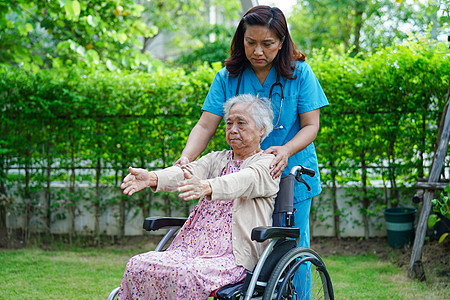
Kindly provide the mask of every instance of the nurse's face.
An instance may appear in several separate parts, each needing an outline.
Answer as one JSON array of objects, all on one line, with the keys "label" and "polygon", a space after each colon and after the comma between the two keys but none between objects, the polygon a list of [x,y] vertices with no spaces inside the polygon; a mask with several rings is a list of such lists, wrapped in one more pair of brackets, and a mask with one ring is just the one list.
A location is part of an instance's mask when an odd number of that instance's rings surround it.
[{"label": "nurse's face", "polygon": [[232,106],[229,112],[228,117],[226,120],[226,141],[232,148],[236,158],[237,157],[244,159],[260,149],[260,141],[265,129],[258,129],[254,120],[251,115],[251,109],[247,103],[239,103]]},{"label": "nurse's face", "polygon": [[246,30],[244,34],[244,45],[246,57],[250,61],[251,65],[255,72],[260,71],[268,71],[271,67],[275,58],[279,51],[282,47],[282,42],[273,31],[264,26],[255,25],[253,26],[247,26]]}]

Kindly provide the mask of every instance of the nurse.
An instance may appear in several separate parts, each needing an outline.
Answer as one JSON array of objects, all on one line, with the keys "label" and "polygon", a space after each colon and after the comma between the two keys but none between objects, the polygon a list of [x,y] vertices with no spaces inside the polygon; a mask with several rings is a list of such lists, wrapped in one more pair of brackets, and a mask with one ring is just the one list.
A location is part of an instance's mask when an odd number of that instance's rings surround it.
[{"label": "nurse", "polygon": [[309,229],[309,216],[312,198],[321,192],[320,178],[316,153],[313,142],[319,130],[320,109],[329,103],[312,69],[305,61],[305,56],[297,50],[290,36],[285,17],[281,10],[275,7],[257,6],[249,10],[240,21],[232,40],[230,57],[225,61],[225,67],[216,74],[202,108],[203,113],[190,134],[185,147],[177,163],[184,164],[194,160],[203,152],[222,119],[223,104],[229,99],[239,94],[249,94],[270,99],[274,110],[274,130],[263,142],[261,146],[265,153],[270,153],[276,156],[271,164],[272,169],[271,174],[274,178],[287,175],[292,167],[299,164],[315,169],[316,175],[312,178],[304,178],[311,188],[310,192],[304,185],[297,183],[294,197],[295,223],[301,232],[300,246],[309,247],[310,242]]}]

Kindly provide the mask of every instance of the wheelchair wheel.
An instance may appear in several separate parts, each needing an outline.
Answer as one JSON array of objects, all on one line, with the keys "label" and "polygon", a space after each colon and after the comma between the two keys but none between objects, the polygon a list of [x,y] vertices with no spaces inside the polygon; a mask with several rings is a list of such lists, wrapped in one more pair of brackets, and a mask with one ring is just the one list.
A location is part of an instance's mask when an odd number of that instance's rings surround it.
[{"label": "wheelchair wheel", "polygon": [[[276,299],[325,299],[333,300],[334,296],[330,277],[320,256],[313,250],[309,248],[299,247],[291,250],[283,256],[274,269],[264,291],[263,300]],[[303,290],[297,290],[293,284],[294,276],[300,267],[305,269],[311,273],[311,282],[310,287]],[[302,285],[306,286],[305,281]]]}]

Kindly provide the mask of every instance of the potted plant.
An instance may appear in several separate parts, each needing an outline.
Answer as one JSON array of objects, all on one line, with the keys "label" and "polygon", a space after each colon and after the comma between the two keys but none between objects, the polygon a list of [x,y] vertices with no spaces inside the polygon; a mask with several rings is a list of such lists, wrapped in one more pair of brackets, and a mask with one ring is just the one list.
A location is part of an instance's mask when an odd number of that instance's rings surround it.
[{"label": "potted plant", "polygon": [[440,199],[432,199],[433,208],[432,209],[435,214],[430,214],[428,220],[428,224],[429,228],[435,227],[435,231],[440,243],[445,240],[449,233],[450,229],[450,201],[449,197],[450,191],[450,185],[447,185],[444,190],[440,195]]}]

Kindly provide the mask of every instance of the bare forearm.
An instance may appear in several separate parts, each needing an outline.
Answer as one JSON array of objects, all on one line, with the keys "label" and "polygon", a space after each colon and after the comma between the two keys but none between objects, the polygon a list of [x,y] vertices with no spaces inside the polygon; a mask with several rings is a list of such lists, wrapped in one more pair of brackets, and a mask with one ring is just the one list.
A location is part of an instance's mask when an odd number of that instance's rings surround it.
[{"label": "bare forearm", "polygon": [[317,135],[319,130],[320,118],[320,110],[319,109],[305,113],[299,115],[300,119],[302,124],[301,129],[289,142],[284,145],[284,147],[288,153],[289,157],[296,154],[304,149],[314,141]]},{"label": "bare forearm", "polygon": [[190,162],[195,160],[206,148],[209,141],[214,133],[211,135],[203,128],[197,124],[191,131],[187,141],[184,149],[182,152],[181,156],[184,156],[188,158]]},{"label": "bare forearm", "polygon": [[294,155],[304,149],[314,141],[317,135],[319,129],[319,125],[307,125],[300,130],[289,142],[284,145],[284,146],[288,152],[289,157]]},{"label": "bare forearm", "polygon": [[181,155],[188,158],[189,162],[194,161],[206,148],[210,140],[214,134],[222,118],[220,116],[204,111],[201,117],[195,126],[192,130],[189,136],[185,147]]}]

